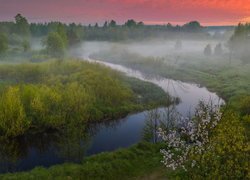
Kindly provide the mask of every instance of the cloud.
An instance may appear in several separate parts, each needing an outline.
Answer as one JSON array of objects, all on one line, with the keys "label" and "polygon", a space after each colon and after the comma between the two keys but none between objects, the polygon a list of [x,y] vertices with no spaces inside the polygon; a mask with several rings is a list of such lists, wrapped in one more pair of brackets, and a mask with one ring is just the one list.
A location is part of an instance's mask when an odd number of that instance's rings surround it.
[{"label": "cloud", "polygon": [[192,20],[198,20],[204,23],[212,23],[217,24],[225,22],[232,23],[236,23],[244,18],[250,17],[250,5],[249,0],[40,0],[0,0],[0,20],[13,19],[13,16],[17,13],[21,13],[28,17],[32,21],[38,21],[59,20],[67,22],[72,21],[87,23],[102,22],[109,19],[114,19],[121,23],[130,18],[133,18],[137,20],[151,22],[182,22]]}]

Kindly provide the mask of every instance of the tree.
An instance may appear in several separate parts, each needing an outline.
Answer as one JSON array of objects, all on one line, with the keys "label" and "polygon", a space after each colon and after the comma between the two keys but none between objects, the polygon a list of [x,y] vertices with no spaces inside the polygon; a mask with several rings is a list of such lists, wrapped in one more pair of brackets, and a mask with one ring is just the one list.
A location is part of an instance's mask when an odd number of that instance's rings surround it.
[{"label": "tree", "polygon": [[125,26],[130,27],[128,28],[135,27],[137,25],[136,21],[132,19],[128,20],[125,24]]},{"label": "tree", "polygon": [[68,45],[68,39],[66,30],[63,24],[61,23],[60,22],[57,26],[56,32],[58,33],[63,41],[65,47],[69,46]]},{"label": "tree", "polygon": [[232,52],[241,59],[243,63],[249,63],[250,61],[250,53],[249,49],[250,45],[250,23],[242,24],[240,23],[235,29],[233,36],[230,38],[229,45],[230,49],[230,53],[232,53]]},{"label": "tree", "polygon": [[143,27],[144,25],[145,24],[141,21],[136,24],[140,27]]},{"label": "tree", "polygon": [[108,27],[108,23],[109,22],[105,21],[103,27],[103,28],[107,28]]},{"label": "tree", "polygon": [[214,50],[214,54],[218,56],[222,55],[223,53],[223,51],[221,43],[220,43],[218,44],[217,44]]},{"label": "tree", "polygon": [[171,23],[168,23],[166,27],[167,27],[167,30],[172,30],[174,28]]},{"label": "tree", "polygon": [[183,26],[183,27],[186,31],[193,32],[200,32],[202,29],[202,27],[198,21],[192,21],[188,23]]},{"label": "tree", "polygon": [[26,18],[21,15],[22,14],[17,14],[15,17],[16,33],[21,35],[28,36],[30,33],[29,24]]},{"label": "tree", "polygon": [[64,56],[65,50],[65,45],[64,41],[60,35],[56,32],[50,32],[45,42],[46,48],[47,53],[53,57],[55,57],[60,58]]},{"label": "tree", "polygon": [[111,21],[109,24],[109,27],[116,27],[117,23],[116,25],[116,21],[112,20]]},{"label": "tree", "polygon": [[29,51],[30,49],[30,45],[29,41],[25,40],[24,40],[22,44],[23,50],[25,52]]},{"label": "tree", "polygon": [[212,54],[212,49],[210,44],[209,44],[205,47],[204,51],[204,55],[207,56],[211,56]]},{"label": "tree", "polygon": [[4,54],[8,49],[8,39],[6,35],[7,34],[1,33],[0,34],[0,55]]}]

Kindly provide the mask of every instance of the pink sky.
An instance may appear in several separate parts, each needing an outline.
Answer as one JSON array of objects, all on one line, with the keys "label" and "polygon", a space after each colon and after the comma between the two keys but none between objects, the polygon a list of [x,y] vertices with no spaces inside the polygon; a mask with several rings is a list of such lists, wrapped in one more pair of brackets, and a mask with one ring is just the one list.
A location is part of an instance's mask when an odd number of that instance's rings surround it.
[{"label": "pink sky", "polygon": [[27,17],[30,22],[42,22],[54,20],[59,20],[65,22],[74,22],[86,24],[90,23],[94,24],[95,22],[102,23],[106,20],[114,19],[119,23],[123,23],[128,19],[134,19],[138,21],[142,21],[147,24],[165,24],[168,22],[175,24],[182,24],[189,21],[196,20],[200,21],[204,25],[234,25],[241,21],[250,21],[250,0],[40,0],[0,0],[0,20],[13,20],[13,17],[18,13],[20,13]]}]

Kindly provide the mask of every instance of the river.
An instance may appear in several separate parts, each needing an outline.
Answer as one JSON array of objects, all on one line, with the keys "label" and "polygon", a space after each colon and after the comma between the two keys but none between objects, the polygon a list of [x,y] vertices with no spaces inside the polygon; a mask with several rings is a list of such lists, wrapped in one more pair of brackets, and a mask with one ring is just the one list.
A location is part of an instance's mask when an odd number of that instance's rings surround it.
[{"label": "river", "polygon": [[[80,162],[84,157],[103,152],[115,150],[121,148],[128,147],[142,140],[143,131],[145,124],[147,111],[128,115],[127,117],[107,123],[101,123],[89,126],[90,127],[79,127],[79,132],[74,130],[67,132],[66,135],[61,135],[50,132],[42,133],[21,138],[17,140],[7,142],[1,145],[0,152],[0,173],[23,171],[29,170],[37,166],[41,166],[48,167],[56,164],[60,164],[66,162]],[[208,91],[205,87],[201,87],[196,84],[182,82],[159,77],[148,77],[139,72],[122,66],[90,59],[85,56],[88,61],[100,63],[113,69],[123,72],[128,76],[137,78],[149,82],[153,83],[162,88],[166,92],[175,97],[179,97],[181,101],[175,108],[183,117],[188,116],[193,113],[200,100],[208,101],[212,101],[218,105],[224,102],[214,93]],[[159,108],[160,112],[166,108]]]}]

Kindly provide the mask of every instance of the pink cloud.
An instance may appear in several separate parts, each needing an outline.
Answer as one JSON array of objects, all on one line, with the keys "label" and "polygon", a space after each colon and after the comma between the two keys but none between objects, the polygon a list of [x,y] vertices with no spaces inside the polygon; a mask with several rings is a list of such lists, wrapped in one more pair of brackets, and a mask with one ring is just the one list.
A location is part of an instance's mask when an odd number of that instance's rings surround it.
[{"label": "pink cloud", "polygon": [[151,22],[184,22],[194,20],[198,20],[205,24],[234,24],[243,19],[249,19],[250,15],[250,0],[45,0],[41,1],[37,0],[0,0],[0,20],[11,20],[16,13],[21,13],[28,17],[29,21],[41,21],[58,20],[67,22],[74,21],[88,24],[86,23],[102,22],[106,20],[113,19],[121,23],[128,19],[132,18],[140,21]]}]

